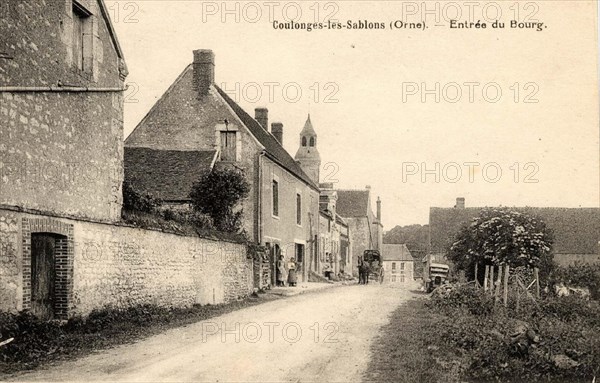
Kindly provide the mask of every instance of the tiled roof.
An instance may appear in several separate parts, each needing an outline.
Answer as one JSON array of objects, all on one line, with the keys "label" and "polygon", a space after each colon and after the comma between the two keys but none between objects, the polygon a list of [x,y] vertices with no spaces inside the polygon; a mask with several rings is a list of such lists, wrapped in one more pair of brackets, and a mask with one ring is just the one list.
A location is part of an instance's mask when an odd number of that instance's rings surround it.
[{"label": "tiled roof", "polygon": [[413,257],[405,244],[383,244],[381,254],[384,261],[414,261]]},{"label": "tiled roof", "polygon": [[[600,237],[600,208],[550,208],[518,207],[512,209],[538,217],[544,221],[549,229],[554,232],[554,254],[598,254]],[[468,223],[477,216],[482,208],[466,208],[462,209],[452,208],[439,208],[431,207],[429,221],[430,229],[430,251],[434,253],[445,251],[446,247],[453,239],[455,234],[463,224]]]},{"label": "tiled roof", "polygon": [[194,183],[203,175],[211,171],[217,151],[192,151],[160,150],[145,148],[125,147],[125,181],[129,182],[136,190],[147,192],[166,201],[189,201],[188,195]]},{"label": "tiled roof", "polygon": [[336,210],[341,217],[366,217],[370,208],[369,203],[369,190],[337,190],[338,197]]},{"label": "tiled roof", "polygon": [[221,89],[215,85],[219,94],[227,103],[239,118],[250,131],[253,136],[265,147],[267,154],[294,175],[318,191],[318,187],[302,169],[300,166],[271,134],[267,131],[253,118],[249,115],[233,100]]}]

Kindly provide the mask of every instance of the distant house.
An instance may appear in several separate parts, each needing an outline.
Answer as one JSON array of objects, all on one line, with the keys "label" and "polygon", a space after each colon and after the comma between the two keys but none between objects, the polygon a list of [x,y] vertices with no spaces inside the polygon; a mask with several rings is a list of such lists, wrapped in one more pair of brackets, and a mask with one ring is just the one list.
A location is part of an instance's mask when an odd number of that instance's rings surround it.
[{"label": "distant house", "polygon": [[364,190],[337,190],[337,212],[348,224],[352,248],[345,272],[349,274],[357,275],[358,263],[359,257],[363,255],[364,250],[370,249],[377,250],[381,250],[382,246],[383,227],[381,223],[381,202],[378,197],[377,204],[377,215],[373,214],[371,207],[371,189],[368,185]]},{"label": "distant house", "polygon": [[334,275],[350,273],[351,275],[349,256],[351,246],[349,236],[349,230],[347,222],[337,213],[337,192],[333,188],[333,184],[329,183],[321,183],[321,187],[319,219],[319,256],[315,271],[321,274],[325,275],[330,273]]},{"label": "distant house", "polygon": [[[554,259],[557,263],[564,265],[571,264],[577,261],[588,263],[600,263],[600,208],[560,208],[548,207],[544,208],[528,207],[516,207],[512,209],[541,218],[554,233],[554,243],[553,247]],[[477,217],[482,207],[465,208],[465,198],[457,198],[457,204],[452,208],[444,208],[434,207],[430,208],[429,226],[430,230],[430,241],[429,253],[437,255],[438,259],[444,255],[448,247],[453,241],[455,235],[463,224],[469,223],[473,218]]]},{"label": "distant house", "polygon": [[[317,236],[319,215],[319,185],[282,146],[283,134],[283,123],[273,123],[269,131],[267,108],[256,108],[254,119],[215,84],[215,63],[213,51],[207,50],[195,50],[192,64],[188,65],[137,126],[126,140],[126,179],[140,182],[140,186],[155,192],[174,203],[185,204],[193,181],[206,171],[222,168],[234,168],[243,171],[250,185],[250,195],[241,203],[244,214],[244,229],[256,242],[269,248],[272,266],[282,254],[286,260],[294,257],[300,269],[299,281],[307,279],[309,267],[317,256],[315,240]],[[173,174],[166,175],[170,167],[158,163],[162,159],[174,165]],[[148,181],[155,176],[165,177],[152,186]],[[150,158],[156,169],[141,163]],[[194,163],[194,158],[199,158],[199,163]]]},{"label": "distant house", "polygon": [[405,244],[382,244],[382,256],[384,272],[384,283],[399,284],[411,283],[414,279],[414,260],[410,252]]}]

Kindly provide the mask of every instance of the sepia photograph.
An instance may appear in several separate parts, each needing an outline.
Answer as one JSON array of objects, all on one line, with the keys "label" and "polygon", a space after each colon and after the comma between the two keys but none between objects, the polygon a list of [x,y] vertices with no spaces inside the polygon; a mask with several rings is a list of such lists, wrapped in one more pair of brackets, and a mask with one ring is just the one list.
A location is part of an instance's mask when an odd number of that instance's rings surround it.
[{"label": "sepia photograph", "polygon": [[596,0],[240,0],[0,0],[0,382],[371,383],[600,383],[600,157],[599,6]]}]

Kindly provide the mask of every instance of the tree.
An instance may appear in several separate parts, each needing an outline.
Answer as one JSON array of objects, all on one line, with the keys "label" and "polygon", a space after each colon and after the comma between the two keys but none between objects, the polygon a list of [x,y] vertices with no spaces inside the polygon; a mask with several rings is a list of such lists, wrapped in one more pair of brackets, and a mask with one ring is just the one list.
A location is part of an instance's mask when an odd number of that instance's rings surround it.
[{"label": "tree", "polygon": [[458,270],[464,270],[468,276],[474,277],[474,265],[479,264],[479,270],[483,270],[484,265],[494,265],[507,264],[513,267],[525,266],[529,268],[536,267],[543,269],[551,267],[553,235],[541,219],[507,208],[484,208],[480,213],[470,224],[463,226],[457,234],[447,253],[448,259],[453,262]]},{"label": "tree", "polygon": [[219,230],[229,232],[240,232],[242,225],[243,211],[235,209],[239,202],[248,196],[250,188],[245,176],[241,171],[230,169],[218,169],[204,175],[195,183],[190,193],[193,209],[201,213],[209,215],[212,219],[216,228]]}]

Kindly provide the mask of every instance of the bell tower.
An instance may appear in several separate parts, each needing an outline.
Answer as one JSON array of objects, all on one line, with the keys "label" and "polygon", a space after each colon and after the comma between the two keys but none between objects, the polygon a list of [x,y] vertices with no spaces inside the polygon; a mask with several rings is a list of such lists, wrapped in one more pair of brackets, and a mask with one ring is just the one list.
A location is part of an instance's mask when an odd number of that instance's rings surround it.
[{"label": "bell tower", "polygon": [[320,177],[320,170],[321,160],[320,155],[317,149],[317,135],[313,127],[309,114],[304,126],[304,127],[300,133],[300,145],[294,159],[299,163],[304,172],[318,185]]}]

